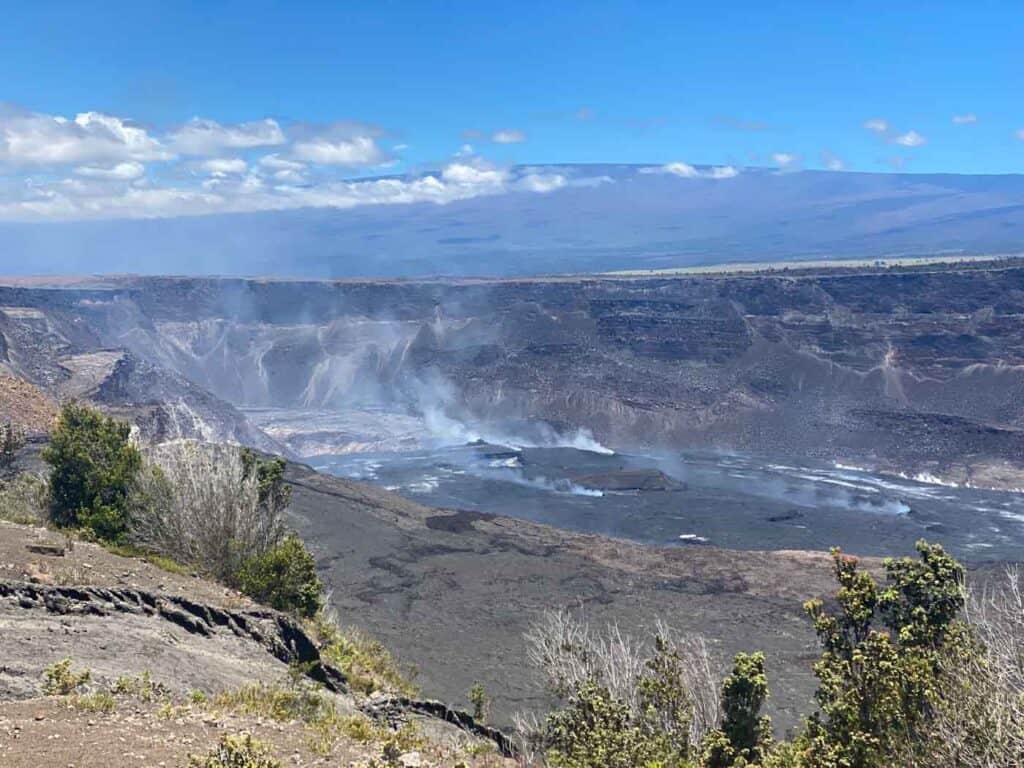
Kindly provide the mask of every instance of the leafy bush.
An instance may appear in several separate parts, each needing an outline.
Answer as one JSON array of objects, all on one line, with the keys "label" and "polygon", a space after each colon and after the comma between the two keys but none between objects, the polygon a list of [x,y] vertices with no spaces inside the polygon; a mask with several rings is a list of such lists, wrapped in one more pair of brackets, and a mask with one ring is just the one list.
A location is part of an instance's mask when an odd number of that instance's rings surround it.
[{"label": "leafy bush", "polygon": [[486,721],[489,712],[491,701],[482,683],[476,681],[471,687],[468,694],[468,699],[473,709],[473,719],[482,723]]},{"label": "leafy bush", "polygon": [[561,701],[561,707],[539,724],[520,718],[520,731],[524,733],[526,753],[537,754],[545,764],[557,768],[597,768],[603,766],[678,768],[692,765],[704,735],[718,720],[717,685],[712,676],[707,648],[699,638],[677,634],[665,625],[659,625],[651,644],[644,644],[622,634],[615,626],[599,633],[564,612],[549,612],[527,634],[529,656],[545,675],[549,692]]},{"label": "leafy bush", "polygon": [[906,765],[926,765],[930,768],[983,768],[1024,765],[1024,576],[1018,566],[1010,566],[1003,575],[966,594],[965,618],[974,644],[972,654],[948,653],[942,663],[943,677],[927,738],[909,745],[900,758]]},{"label": "leafy bush", "polygon": [[271,756],[271,749],[269,745],[252,737],[250,733],[244,732],[239,734],[223,736],[218,745],[205,756],[191,755],[189,761],[189,768],[281,768],[282,763]]},{"label": "leafy bush", "polygon": [[240,590],[258,601],[283,612],[294,612],[305,617],[312,617],[320,610],[323,600],[323,586],[317,575],[315,560],[298,537],[291,533],[274,549],[243,562],[235,578]]},{"label": "leafy bush", "polygon": [[702,765],[708,768],[729,768],[733,766],[760,765],[768,754],[772,744],[771,724],[769,718],[759,715],[768,693],[768,684],[765,672],[764,657],[762,653],[748,654],[739,653],[735,658],[732,672],[723,683],[721,696],[723,711],[721,727],[710,733],[703,744]]},{"label": "leafy bush", "polygon": [[639,664],[641,645],[613,629],[602,635],[562,614],[550,614],[527,634],[531,659],[547,674],[548,688],[563,704],[541,724],[520,717],[526,752],[539,753],[542,764],[559,768],[596,768],[600,766],[637,766],[659,768],[691,766],[699,754],[701,768],[881,768],[894,765],[936,768],[990,768],[1024,764],[1024,581],[1016,570],[1008,573],[1006,583],[977,597],[964,591],[964,568],[938,546],[918,542],[919,557],[885,560],[886,582],[882,587],[851,558],[833,549],[834,570],[839,587],[832,612],[818,599],[805,604],[824,650],[816,665],[818,709],[792,741],[773,743],[769,719],[759,714],[769,691],[763,654],[738,654],[722,687],[719,727],[704,733],[696,750],[694,719],[706,720],[701,703],[708,675],[693,675],[692,656],[656,637],[654,654]]},{"label": "leafy bush", "polygon": [[141,454],[130,442],[130,425],[108,417],[88,407],[70,403],[63,407],[51,438],[51,444],[43,451],[43,458],[51,467],[50,481],[51,519],[60,527],[81,527],[100,540],[120,541],[127,530],[129,492],[132,481],[142,464]]},{"label": "leafy bush", "polygon": [[72,694],[87,683],[91,677],[90,671],[86,669],[76,672],[72,670],[72,660],[67,657],[47,667],[44,672],[43,692],[47,695],[59,696]]},{"label": "leafy bush", "polygon": [[887,587],[880,589],[871,575],[859,570],[857,560],[833,549],[834,569],[840,588],[836,596],[839,612],[827,613],[821,601],[811,601],[804,607],[813,620],[824,652],[815,666],[820,711],[810,718],[805,734],[801,738],[806,766],[849,765],[870,768],[890,765],[907,743],[924,739],[940,694],[942,661],[950,652],[966,659],[971,655],[966,627],[959,617],[964,604],[964,569],[941,548],[919,541],[919,559],[886,560]]}]

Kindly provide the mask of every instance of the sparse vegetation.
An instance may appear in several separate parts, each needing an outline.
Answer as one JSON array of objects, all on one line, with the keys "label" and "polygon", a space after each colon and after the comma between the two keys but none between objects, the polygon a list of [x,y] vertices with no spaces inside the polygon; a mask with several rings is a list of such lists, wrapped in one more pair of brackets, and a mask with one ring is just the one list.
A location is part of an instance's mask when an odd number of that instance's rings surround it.
[{"label": "sparse vegetation", "polygon": [[51,437],[51,443],[43,452],[43,458],[50,466],[50,513],[52,521],[60,527],[80,528],[101,541],[121,541],[127,532],[129,517],[128,513],[131,485],[142,464],[141,454],[130,442],[130,426],[77,403],[69,403],[63,407]]},{"label": "sparse vegetation", "polygon": [[190,756],[188,768],[281,768],[282,763],[273,757],[270,745],[254,738],[250,733],[244,732],[239,734],[231,734],[223,736],[218,745],[205,756]]},{"label": "sparse vegetation", "polygon": [[64,658],[48,666],[44,671],[44,678],[42,688],[45,695],[66,696],[74,693],[87,684],[91,677],[91,672],[87,669],[75,671],[72,668],[72,659]]},{"label": "sparse vegetation", "polygon": [[[699,706],[710,685],[703,661],[694,665],[694,646],[673,645],[670,634],[660,627],[645,662],[641,644],[613,629],[601,634],[563,614],[550,614],[528,634],[533,661],[539,665],[561,706],[542,722],[521,718],[527,756],[550,768],[649,767],[882,768],[889,765],[984,768],[1023,764],[1024,750],[1024,593],[1018,571],[1009,572],[1004,583],[973,596],[964,591],[964,569],[938,546],[919,542],[919,557],[885,561],[886,584],[882,587],[851,558],[833,550],[834,571],[839,585],[834,612],[817,599],[806,604],[823,649],[814,670],[819,680],[818,709],[791,741],[773,743],[769,720],[760,713],[769,690],[763,654],[738,654],[714,704],[716,727],[704,728],[710,708]],[[703,672],[698,677],[686,671],[695,666]],[[693,727],[700,710],[701,727]]]},{"label": "sparse vegetation", "polygon": [[49,488],[47,480],[33,473],[25,472],[4,483],[0,483],[0,519],[24,525],[39,525],[46,521],[49,507]]},{"label": "sparse vegetation", "polygon": [[117,678],[111,687],[112,694],[131,696],[148,703],[169,697],[170,691],[166,686],[153,680],[149,671],[145,671],[139,676],[122,676]]},{"label": "sparse vegetation", "polygon": [[613,627],[600,633],[564,612],[549,612],[527,635],[529,657],[544,675],[548,691],[561,702],[561,707],[542,722],[519,721],[525,738],[524,751],[552,768],[589,768],[657,765],[672,768],[689,765],[707,731],[717,723],[718,703],[708,650],[700,638],[680,634],[663,625],[657,626],[652,647],[647,647]]},{"label": "sparse vegetation", "polygon": [[368,695],[378,691],[407,695],[417,695],[418,689],[410,677],[414,670],[403,670],[390,652],[382,643],[355,627],[341,628],[336,616],[333,612],[323,609],[306,624],[311,632],[318,638],[323,659],[344,672],[350,685],[355,692]]},{"label": "sparse vegetation", "polygon": [[70,706],[81,711],[92,714],[108,714],[116,710],[116,700],[109,692],[100,690],[92,693],[72,696],[69,700]]}]

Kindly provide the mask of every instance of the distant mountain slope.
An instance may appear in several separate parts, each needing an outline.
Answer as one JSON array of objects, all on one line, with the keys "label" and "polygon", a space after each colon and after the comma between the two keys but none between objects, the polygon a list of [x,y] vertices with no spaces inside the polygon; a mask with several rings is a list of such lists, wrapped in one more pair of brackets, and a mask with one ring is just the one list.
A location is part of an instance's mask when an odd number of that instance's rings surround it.
[{"label": "distant mountain slope", "polygon": [[649,166],[564,165],[543,167],[543,173],[564,177],[565,185],[552,192],[509,192],[450,203],[367,206],[348,210],[316,209],[153,220],[32,224],[0,222],[0,273],[56,273],[139,272],[197,274],[264,274],[317,276],[514,275],[676,267],[695,264],[819,257],[872,257],[913,253],[991,253],[1023,250],[1024,236],[1024,176],[919,175],[811,171],[784,173],[750,168],[729,179],[683,178]]}]

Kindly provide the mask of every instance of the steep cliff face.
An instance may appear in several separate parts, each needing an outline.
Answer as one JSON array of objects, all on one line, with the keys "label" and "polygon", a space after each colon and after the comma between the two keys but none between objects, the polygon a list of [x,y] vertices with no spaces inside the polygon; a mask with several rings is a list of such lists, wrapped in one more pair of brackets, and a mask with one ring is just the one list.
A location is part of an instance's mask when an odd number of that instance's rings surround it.
[{"label": "steep cliff face", "polygon": [[[869,460],[898,467],[987,467],[1024,462],[1024,264],[1002,261],[987,264],[630,279],[590,278],[510,281],[320,282],[183,279],[123,279],[98,290],[22,291],[3,289],[0,304],[33,308],[51,322],[85,326],[62,336],[68,348],[99,345],[127,349],[138,358],[182,377],[234,406],[325,409],[371,404],[416,410],[440,409],[464,419],[534,419],[589,428],[602,440],[621,446],[709,446],[785,454]],[[20,337],[5,330],[11,348]]]}]

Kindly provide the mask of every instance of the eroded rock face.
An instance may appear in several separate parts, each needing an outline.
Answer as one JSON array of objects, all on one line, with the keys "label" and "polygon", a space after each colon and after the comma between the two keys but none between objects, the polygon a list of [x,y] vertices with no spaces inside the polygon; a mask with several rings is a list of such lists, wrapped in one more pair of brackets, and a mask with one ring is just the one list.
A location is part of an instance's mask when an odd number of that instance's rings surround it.
[{"label": "eroded rock face", "polygon": [[[38,381],[67,375],[47,363],[47,349],[62,357],[103,348],[127,349],[133,357],[135,389],[112,377],[96,391],[115,400],[172,399],[159,372],[168,371],[229,406],[338,410],[366,402],[413,410],[452,409],[465,419],[537,419],[591,429],[603,441],[622,446],[705,446],[844,459],[863,459],[898,468],[931,468],[939,456],[949,472],[1024,461],[1024,264],[1003,261],[986,264],[674,278],[416,282],[305,282],[143,278],[109,281],[100,289],[0,289],[0,306],[22,307],[22,315],[5,311],[1,328],[10,358]],[[203,398],[183,383],[173,394],[190,406]],[[238,424],[222,430],[253,440]]]}]

